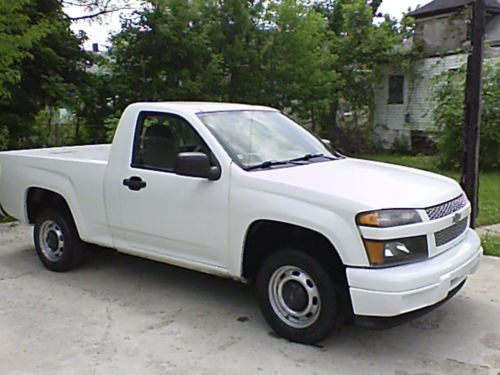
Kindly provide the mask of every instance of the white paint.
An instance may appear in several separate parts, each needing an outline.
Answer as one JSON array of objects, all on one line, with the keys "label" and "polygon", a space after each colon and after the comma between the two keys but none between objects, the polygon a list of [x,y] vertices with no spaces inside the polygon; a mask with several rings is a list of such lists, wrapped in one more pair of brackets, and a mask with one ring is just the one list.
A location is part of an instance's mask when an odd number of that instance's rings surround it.
[{"label": "white paint", "polygon": [[474,231],[470,230],[466,233],[464,240],[453,250],[444,253],[425,262],[425,268],[418,263],[378,270],[353,268],[347,270],[347,276],[350,287],[354,313],[358,315],[379,316],[384,317],[395,316],[433,305],[446,298],[449,292],[462,282],[471,274],[477,270],[482,253],[480,246],[480,239]]},{"label": "white paint", "polygon": [[[384,238],[388,235],[402,237],[427,234],[431,259],[414,265],[410,268],[396,267],[391,270],[374,270],[370,272],[370,289],[383,292],[387,274],[398,272],[399,282],[408,290],[414,289],[426,280],[424,271],[431,266],[435,275],[447,275],[450,271],[448,263],[435,256],[442,252],[458,260],[465,244],[470,242],[475,251],[481,251],[479,242],[469,241],[472,231],[441,249],[435,249],[433,233],[453,223],[449,217],[429,222],[423,213],[424,223],[389,229],[358,228],[355,223],[355,215],[365,211],[388,208],[408,208],[421,209],[448,201],[463,193],[459,185],[451,179],[427,172],[404,167],[349,158],[273,170],[245,171],[233,163],[222,147],[196,114],[205,111],[243,110],[247,109],[275,111],[266,107],[219,103],[167,103],[136,103],[126,109],[121,119],[112,145],[68,147],[39,150],[0,152],[0,202],[9,214],[27,223],[26,198],[29,187],[40,187],[56,192],[65,198],[73,214],[80,236],[84,241],[115,248],[119,251],[228,277],[241,278],[244,243],[251,224],[258,220],[270,220],[297,225],[318,232],[331,242],[348,271],[348,275],[357,275],[359,271],[350,267],[369,267],[360,233],[367,238]],[[183,117],[194,127],[215,155],[221,166],[223,176],[216,181],[185,177],[166,172],[138,170],[130,166],[133,136],[139,111],[151,111],[173,113]],[[147,189],[132,193],[121,181],[136,174],[147,182]],[[358,291],[352,295],[355,306],[363,302]],[[373,314],[382,315],[385,307],[373,306]],[[463,211],[464,218],[471,211],[468,205]],[[391,309],[387,308],[387,315],[394,313],[394,300]],[[425,298],[426,303],[440,300]],[[370,315],[364,304],[363,313]],[[414,277],[421,271],[422,278]]]}]

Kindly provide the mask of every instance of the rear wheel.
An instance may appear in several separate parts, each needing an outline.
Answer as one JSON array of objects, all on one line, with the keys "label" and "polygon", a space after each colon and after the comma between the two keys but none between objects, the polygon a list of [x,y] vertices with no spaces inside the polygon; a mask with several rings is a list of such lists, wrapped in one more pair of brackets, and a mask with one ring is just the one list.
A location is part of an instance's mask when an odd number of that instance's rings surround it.
[{"label": "rear wheel", "polygon": [[291,249],[286,249],[275,252],[264,261],[259,270],[256,283],[257,295],[262,312],[267,322],[279,335],[296,342],[308,344],[316,343],[327,337],[337,325],[339,311],[335,285],[332,277],[319,260],[302,251]]},{"label": "rear wheel", "polygon": [[37,217],[35,222],[34,235],[35,248],[38,256],[47,269],[58,272],[64,272],[75,268],[82,264],[85,258],[85,245],[80,239],[73,221],[71,217],[67,214],[63,214],[55,210],[46,210]]}]

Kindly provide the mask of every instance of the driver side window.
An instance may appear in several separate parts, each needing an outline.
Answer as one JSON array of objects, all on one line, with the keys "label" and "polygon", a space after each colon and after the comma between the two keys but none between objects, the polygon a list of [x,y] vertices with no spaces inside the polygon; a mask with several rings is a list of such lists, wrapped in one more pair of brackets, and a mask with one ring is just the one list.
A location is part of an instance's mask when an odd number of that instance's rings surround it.
[{"label": "driver side window", "polygon": [[146,113],[139,114],[134,142],[134,146],[132,162],[132,167],[141,168],[170,171],[174,171],[175,161],[178,154],[184,152],[202,152],[208,155],[210,154],[208,147],[193,127],[184,119],[178,115],[162,113]]}]

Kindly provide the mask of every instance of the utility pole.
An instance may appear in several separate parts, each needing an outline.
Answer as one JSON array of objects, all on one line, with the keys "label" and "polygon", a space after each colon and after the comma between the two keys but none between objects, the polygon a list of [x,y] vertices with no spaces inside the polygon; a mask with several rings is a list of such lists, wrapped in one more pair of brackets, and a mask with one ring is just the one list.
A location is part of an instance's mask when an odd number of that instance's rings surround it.
[{"label": "utility pole", "polygon": [[471,34],[472,51],[468,58],[465,100],[464,158],[462,171],[461,184],[472,206],[471,219],[471,226],[475,228],[475,221],[478,213],[479,163],[479,151],[480,129],[482,106],[482,76],[483,56],[486,15],[485,0],[474,0],[473,5],[472,36]]}]

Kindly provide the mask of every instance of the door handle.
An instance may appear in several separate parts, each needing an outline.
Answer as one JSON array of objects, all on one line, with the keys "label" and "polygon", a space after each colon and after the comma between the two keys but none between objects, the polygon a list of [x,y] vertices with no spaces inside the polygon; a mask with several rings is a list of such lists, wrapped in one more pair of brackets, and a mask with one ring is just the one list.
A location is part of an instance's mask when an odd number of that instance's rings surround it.
[{"label": "door handle", "polygon": [[137,176],[133,176],[131,177],[123,180],[123,185],[128,187],[129,189],[134,191],[138,191],[146,187],[146,182],[141,179],[141,178]]}]

